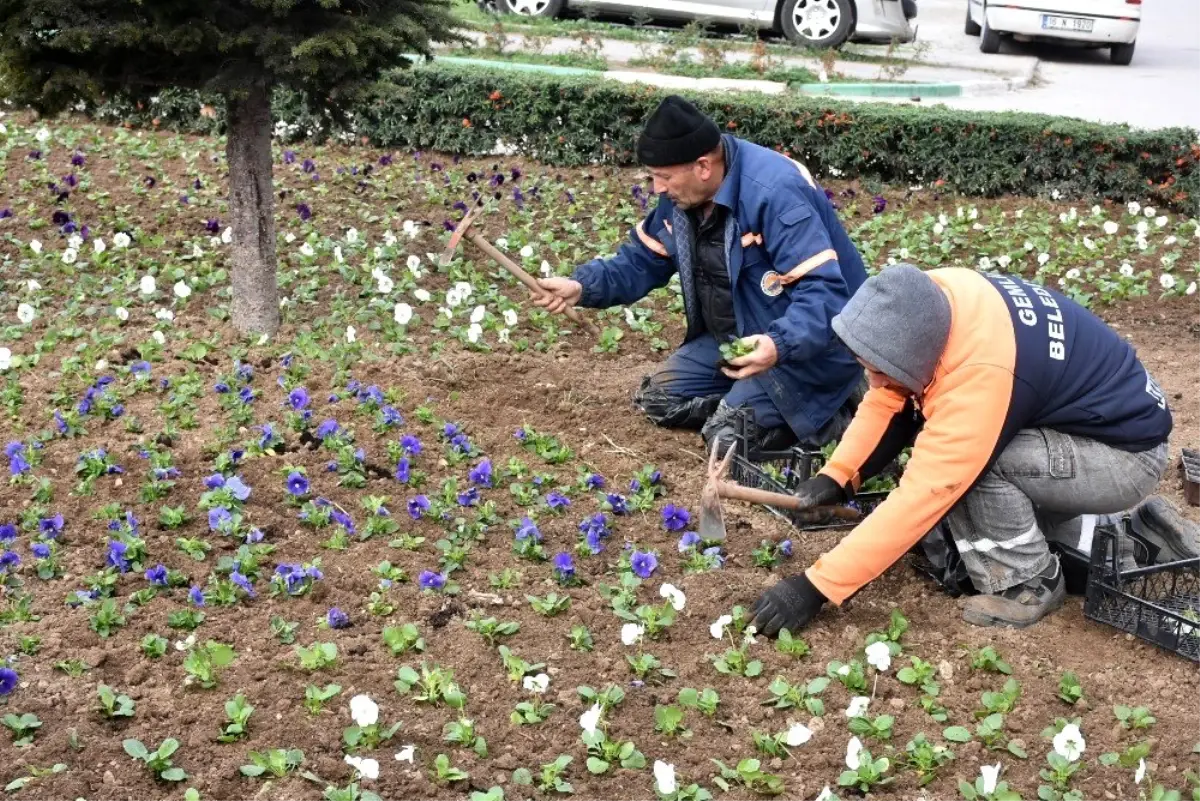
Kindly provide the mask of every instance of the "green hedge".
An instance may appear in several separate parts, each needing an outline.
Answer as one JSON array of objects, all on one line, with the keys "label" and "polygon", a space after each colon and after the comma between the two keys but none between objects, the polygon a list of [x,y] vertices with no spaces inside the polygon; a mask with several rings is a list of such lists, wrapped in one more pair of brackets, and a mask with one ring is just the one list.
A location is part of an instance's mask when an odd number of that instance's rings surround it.
[{"label": "green hedge", "polygon": [[[1023,113],[991,113],[880,104],[840,104],[814,98],[722,93],[696,96],[695,100],[729,132],[797,156],[820,175],[835,167],[843,176],[909,184],[939,182],[962,193],[991,196],[1005,193],[1058,196],[1090,202],[1099,199],[1152,201],[1194,213],[1200,194],[1199,147],[1195,130],[1181,128],[1147,131]],[[349,130],[311,112],[298,95],[280,91],[275,98],[276,119],[295,125],[292,136],[363,138],[380,147],[430,149],[472,155],[492,154],[499,138],[524,155],[549,163],[571,166],[593,163],[631,164],[639,125],[666,92],[604,80],[440,65],[392,71],[364,94]],[[201,100],[194,93],[165,91],[152,107],[138,110],[114,100],[94,111],[101,118],[201,132],[220,132],[222,119],[218,103],[216,117],[200,116]]]}]

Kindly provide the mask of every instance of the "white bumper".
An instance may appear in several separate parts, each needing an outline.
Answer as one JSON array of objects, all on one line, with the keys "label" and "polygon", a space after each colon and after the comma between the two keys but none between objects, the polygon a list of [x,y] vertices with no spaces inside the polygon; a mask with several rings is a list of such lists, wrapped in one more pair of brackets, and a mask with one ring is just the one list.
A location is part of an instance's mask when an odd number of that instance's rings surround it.
[{"label": "white bumper", "polygon": [[1093,20],[1091,32],[1057,29],[1051,30],[1042,28],[1043,12],[1030,10],[989,6],[986,11],[989,28],[997,32],[1034,38],[1108,44],[1122,44],[1134,42],[1138,34],[1140,19],[1126,20],[1092,17],[1085,14],[1063,14],[1053,15]]}]

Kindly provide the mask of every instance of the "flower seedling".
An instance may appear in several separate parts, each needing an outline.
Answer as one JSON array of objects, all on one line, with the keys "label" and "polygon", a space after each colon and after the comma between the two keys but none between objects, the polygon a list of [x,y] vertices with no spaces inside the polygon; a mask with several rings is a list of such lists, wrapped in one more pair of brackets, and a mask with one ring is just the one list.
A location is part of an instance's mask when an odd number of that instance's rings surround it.
[{"label": "flower seedling", "polygon": [[262,776],[266,774],[275,778],[282,778],[300,767],[304,762],[304,753],[298,749],[272,749],[265,752],[250,751],[248,755],[251,764],[242,765],[239,769],[242,775],[253,778]]},{"label": "flower seedling", "polygon": [[655,722],[655,730],[667,736],[672,737],[690,738],[692,733],[684,724],[684,712],[679,706],[671,705],[663,706],[655,706],[654,716]]},{"label": "flower seedling", "polygon": [[537,785],[538,789],[544,793],[554,792],[562,794],[573,794],[573,786],[562,777],[573,758],[569,755],[563,754],[551,762],[542,765]]},{"label": "flower seedling", "polygon": [[209,640],[202,646],[192,648],[184,661],[184,667],[189,675],[185,683],[193,682],[206,689],[216,686],[218,679],[218,671],[232,663],[237,656],[232,646]]},{"label": "flower seedling", "polygon": [[509,680],[514,683],[519,683],[527,675],[542,671],[545,667],[545,663],[529,663],[512,652],[507,646],[501,645],[497,650],[501,657]]},{"label": "flower seedling", "polygon": [[588,686],[581,686],[577,688],[577,693],[584,702],[590,705],[597,705],[604,712],[614,709],[625,700],[625,692],[619,685],[610,685],[603,690],[599,692]]},{"label": "flower seedling", "polygon": [[382,636],[383,642],[394,656],[399,656],[412,651],[421,652],[425,650],[425,643],[414,623],[406,623],[399,626],[388,626],[383,629]]},{"label": "flower seedling", "polygon": [[590,733],[585,732],[582,736],[583,741],[587,747],[589,755],[586,762],[586,766],[589,772],[597,775],[606,773],[615,763],[624,768],[636,770],[644,768],[646,763],[644,755],[637,750],[633,742],[609,741],[604,732],[597,730]]},{"label": "flower seedling", "polygon": [[0,722],[12,733],[14,746],[19,748],[31,744],[38,730],[42,726],[42,722],[35,714],[25,713],[20,715],[9,713],[0,718]]},{"label": "flower seedling", "polygon": [[796,657],[803,657],[809,653],[810,647],[804,639],[792,635],[788,629],[785,628],[780,630],[776,644],[776,650],[780,653]]},{"label": "flower seedling", "polygon": [[654,780],[654,789],[659,801],[710,801],[712,793],[694,783],[684,787],[679,785],[673,765],[656,760],[653,766]]},{"label": "flower seedling", "polygon": [[135,713],[135,703],[126,695],[117,695],[112,688],[102,682],[98,687],[99,710],[105,717],[112,719],[123,717],[133,717]]},{"label": "flower seedling", "polygon": [[305,690],[305,694],[304,705],[310,714],[317,715],[322,711],[324,703],[340,693],[342,689],[340,685],[331,683],[322,688],[315,685],[308,685]]},{"label": "flower seedling", "polygon": [[295,632],[300,623],[288,621],[277,615],[273,615],[270,620],[269,624],[271,633],[282,644],[293,644],[295,641]]},{"label": "flower seedling", "polygon": [[936,672],[935,666],[914,656],[910,658],[911,665],[897,670],[896,677],[901,683],[919,686],[923,692],[930,696],[937,696],[940,692],[940,687],[934,679]]},{"label": "flower seedling", "polygon": [[206,614],[198,609],[192,608],[187,608],[183,609],[173,610],[168,614],[168,627],[188,631],[195,631],[203,622],[206,618]]},{"label": "flower seedling", "polygon": [[[515,725],[533,725],[546,720],[556,707],[552,704],[547,703],[536,697],[530,700],[518,702],[510,716],[510,721]],[[526,676],[527,681],[533,678]]]},{"label": "flower seedling", "polygon": [[171,757],[175,754],[179,747],[179,742],[173,738],[166,738],[154,752],[149,751],[141,741],[134,739],[124,739],[123,748],[128,755],[144,763],[149,770],[157,777],[165,781],[182,781],[188,777],[183,769],[173,765]]},{"label": "flower seedling", "polygon": [[100,604],[89,620],[90,627],[102,638],[107,638],[126,624],[126,617],[119,611],[115,599],[105,598]]},{"label": "flower seedling", "polygon": [[698,710],[707,717],[714,717],[720,701],[718,693],[713,688],[706,688],[701,691],[691,688],[682,688],[678,696],[678,702],[681,706]]},{"label": "flower seedling", "polygon": [[791,755],[787,748],[801,746],[811,739],[813,732],[801,723],[793,723],[787,730],[773,735],[757,731],[752,731],[751,736],[756,749],[767,756],[784,757]]},{"label": "flower seedling", "polygon": [[318,642],[309,647],[297,645],[293,648],[298,659],[299,667],[303,670],[313,672],[327,668],[336,664],[338,652],[336,644]]},{"label": "flower seedling", "polygon": [[982,718],[994,713],[1007,714],[1011,712],[1020,695],[1020,686],[1016,679],[1010,678],[1005,683],[1001,692],[984,691],[981,696],[982,709],[975,711],[976,718]]},{"label": "flower seedling", "polygon": [[1116,704],[1113,708],[1115,718],[1123,729],[1149,729],[1156,723],[1156,719],[1145,706],[1131,707]]},{"label": "flower seedling", "polygon": [[750,678],[755,677],[761,674],[763,666],[761,661],[756,659],[750,659],[747,654],[748,643],[744,642],[739,646],[727,649],[722,655],[708,655],[708,659],[713,663],[715,669],[720,673],[728,675],[738,675]]},{"label": "flower seedling", "polygon": [[10,793],[14,793],[22,789],[41,778],[65,772],[69,767],[64,763],[57,763],[49,768],[42,768],[32,765],[26,767],[27,773],[26,775],[15,779],[4,786],[4,790]]},{"label": "flower seedling", "polygon": [[748,355],[754,351],[756,346],[753,342],[745,338],[739,338],[729,342],[719,344],[719,351],[722,359],[726,362]]},{"label": "flower seedling", "polygon": [[436,665],[431,667],[422,662],[420,673],[407,665],[398,669],[397,678],[394,684],[399,693],[407,694],[417,688],[413,695],[415,700],[436,705],[444,702],[454,708],[461,708],[465,703],[465,695],[454,681],[453,671]]},{"label": "flower seedling", "polygon": [[459,781],[465,781],[470,778],[468,773],[452,766],[450,762],[449,757],[444,754],[438,754],[434,762],[433,778],[439,784],[445,785]]},{"label": "flower seedling", "polygon": [[898,656],[901,652],[900,642],[903,636],[909,628],[909,622],[900,609],[894,608],[890,615],[888,627],[882,632],[873,632],[867,635],[865,645],[869,647],[878,642],[886,643],[889,647],[889,651],[892,656]]},{"label": "flower seedling", "polygon": [[247,733],[249,719],[255,707],[247,703],[244,695],[238,694],[225,703],[224,708],[228,721],[217,738],[217,742],[226,743],[235,742],[245,737]]},{"label": "flower seedling", "polygon": [[789,538],[777,543],[764,539],[758,548],[753,549],[751,553],[753,564],[757,567],[773,568],[782,562],[782,560],[791,556],[793,552],[793,543]]},{"label": "flower seedling", "polygon": [[505,801],[505,797],[503,787],[497,785],[490,788],[486,791],[473,791],[469,797],[469,801]]},{"label": "flower seedling", "polygon": [[720,773],[713,777],[713,783],[726,792],[731,792],[735,785],[744,787],[751,792],[761,795],[780,795],[785,789],[784,782],[779,776],[762,771],[760,759],[748,758],[739,761],[736,766],[730,767],[716,759],[712,759]]},{"label": "flower seedling", "polygon": [[869,751],[865,749],[858,737],[852,737],[848,745],[845,761],[847,769],[840,774],[838,781],[839,786],[855,788],[864,793],[870,792],[874,787],[886,785],[896,777],[886,775],[890,768],[890,762],[887,757],[873,758]]},{"label": "flower seedling", "polygon": [[570,608],[571,599],[570,596],[560,596],[556,593],[552,592],[543,597],[528,595],[526,597],[533,609],[543,616],[552,617]]},{"label": "flower seedling", "polygon": [[863,664],[856,660],[849,663],[843,663],[835,660],[830,662],[827,668],[827,677],[840,681],[852,694],[859,695],[865,692],[868,688]]},{"label": "flower seedling", "polygon": [[1058,697],[1066,703],[1073,705],[1083,698],[1083,690],[1076,674],[1071,671],[1065,671],[1060,678]]},{"label": "flower seedling", "polygon": [[1039,773],[1042,779],[1049,783],[1038,786],[1038,796],[1041,801],[1082,801],[1084,793],[1070,787],[1071,779],[1081,766],[1080,762],[1069,759],[1056,751],[1052,751],[1047,756],[1048,768],[1043,768]]},{"label": "flower seedling", "polygon": [[443,728],[443,739],[447,742],[459,745],[472,750],[481,758],[487,758],[487,745],[485,739],[476,733],[473,720],[463,718],[447,723]]},{"label": "flower seedling", "polygon": [[762,702],[763,705],[772,705],[776,708],[783,709],[803,707],[811,714],[819,717],[825,714],[824,702],[818,696],[826,689],[830,680],[826,677],[817,677],[806,683],[791,684],[782,676],[777,676],[768,687],[772,697]]},{"label": "flower seedling", "polygon": [[572,627],[567,636],[571,649],[586,652],[590,652],[594,647],[594,641],[590,632],[585,625],[576,625]]},{"label": "flower seedling", "polygon": [[985,646],[972,655],[971,668],[978,670],[983,670],[1010,675],[1012,671],[1011,666],[1005,661],[1000,656],[992,646]]},{"label": "flower seedling", "polygon": [[925,786],[936,778],[938,770],[944,765],[954,759],[954,753],[948,748],[939,744],[930,743],[923,733],[919,733],[906,744],[904,762],[916,773],[919,786]]},{"label": "flower seedling", "polygon": [[995,766],[985,765],[980,767],[981,774],[972,785],[964,781],[960,781],[958,787],[961,796],[967,801],[1022,801],[1019,793],[1009,787],[1007,782],[997,780],[1001,771],[1001,766],[998,762]]},{"label": "flower seedling", "polygon": [[489,574],[489,586],[494,589],[508,590],[520,584],[521,580],[521,575],[519,571],[506,567],[498,573]]},{"label": "flower seedling", "polygon": [[878,715],[873,720],[863,716],[856,716],[851,718],[849,722],[849,729],[853,734],[881,741],[890,740],[893,732],[894,717],[889,715]]}]

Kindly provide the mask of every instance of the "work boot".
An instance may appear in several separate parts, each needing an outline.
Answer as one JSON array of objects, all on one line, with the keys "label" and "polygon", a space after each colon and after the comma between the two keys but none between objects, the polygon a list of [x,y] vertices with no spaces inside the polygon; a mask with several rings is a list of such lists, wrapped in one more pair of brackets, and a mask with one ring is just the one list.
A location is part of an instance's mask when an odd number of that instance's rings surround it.
[{"label": "work boot", "polygon": [[981,626],[1010,626],[1016,628],[1025,628],[1062,606],[1066,594],[1064,577],[1057,558],[1052,557],[1052,564],[1037,575],[1027,581],[994,594],[984,594],[972,597],[965,602],[963,616],[967,622]]},{"label": "work boot", "polygon": [[1144,564],[1150,565],[1200,557],[1200,526],[1184,518],[1168,499],[1155,495],[1148,498],[1132,510],[1130,517],[1132,534],[1144,543],[1148,552]]},{"label": "work boot", "polygon": [[731,407],[723,401],[705,424],[701,432],[708,450],[712,449],[715,442],[718,452],[718,458],[723,458],[727,450],[736,443],[738,435],[738,416],[745,413],[744,429],[748,445],[750,460],[760,462],[760,456],[765,452],[786,451],[799,441],[788,425],[769,428],[760,427],[755,421],[753,413],[747,409]]},{"label": "work boot", "polygon": [[652,423],[661,427],[700,430],[717,408],[722,396],[717,394],[698,397],[684,397],[670,392],[647,375],[633,395],[633,404],[643,412]]}]

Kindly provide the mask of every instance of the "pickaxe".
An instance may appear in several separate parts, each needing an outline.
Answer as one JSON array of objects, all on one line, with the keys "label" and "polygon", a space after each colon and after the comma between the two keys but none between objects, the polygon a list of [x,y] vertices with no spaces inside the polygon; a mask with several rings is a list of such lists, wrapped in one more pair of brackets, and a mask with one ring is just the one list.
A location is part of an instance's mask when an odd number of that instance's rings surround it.
[{"label": "pickaxe", "polygon": [[751,502],[793,511],[798,522],[816,523],[831,517],[849,521],[861,519],[861,513],[856,509],[840,506],[826,506],[804,507],[795,496],[746,487],[724,480],[736,448],[730,444],[723,460],[718,461],[718,442],[714,442],[709,461],[707,479],[701,495],[700,518],[698,533],[703,541],[723,541],[726,537],[726,529],[723,517],[722,498]]},{"label": "pickaxe", "polygon": [[[441,263],[444,267],[451,261],[461,240],[466,237],[507,271],[515,277],[533,293],[540,296],[546,294],[532,276],[477,232],[469,230],[481,207],[475,205],[464,217],[457,226],[441,258]],[[585,329],[594,336],[598,336],[600,332],[596,326],[582,317],[574,307],[568,306],[565,311],[567,317]]]}]

